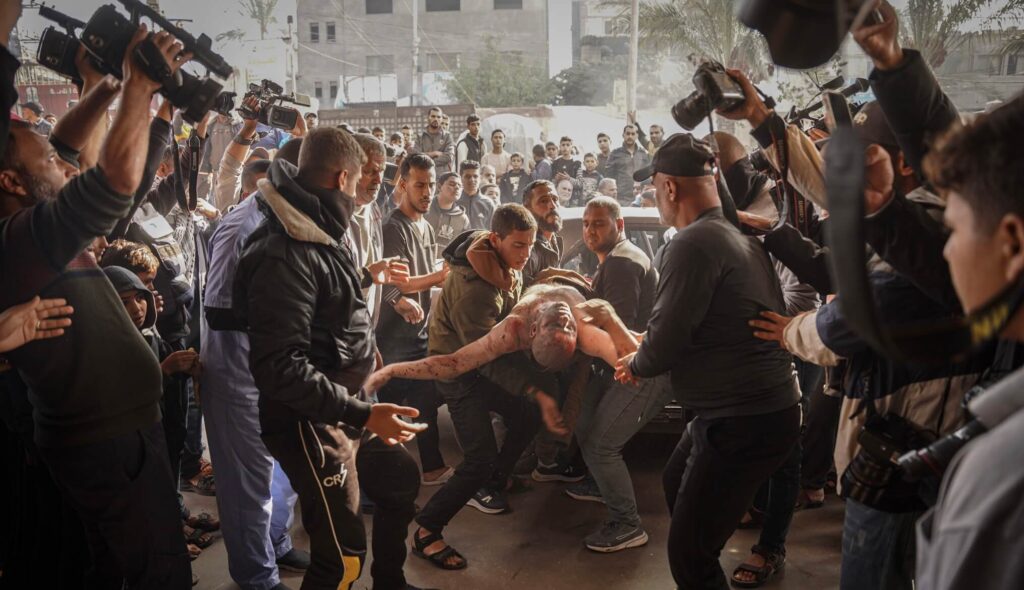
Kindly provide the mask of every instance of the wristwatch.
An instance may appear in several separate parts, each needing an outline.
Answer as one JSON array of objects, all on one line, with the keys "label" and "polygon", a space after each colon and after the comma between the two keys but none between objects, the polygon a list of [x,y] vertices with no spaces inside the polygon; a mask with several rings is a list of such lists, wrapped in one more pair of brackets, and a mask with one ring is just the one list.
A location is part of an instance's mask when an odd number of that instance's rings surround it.
[{"label": "wristwatch", "polygon": [[252,138],[246,139],[240,135],[236,134],[233,138],[232,142],[242,145],[247,146],[251,146],[258,141],[258,135],[254,134]]}]

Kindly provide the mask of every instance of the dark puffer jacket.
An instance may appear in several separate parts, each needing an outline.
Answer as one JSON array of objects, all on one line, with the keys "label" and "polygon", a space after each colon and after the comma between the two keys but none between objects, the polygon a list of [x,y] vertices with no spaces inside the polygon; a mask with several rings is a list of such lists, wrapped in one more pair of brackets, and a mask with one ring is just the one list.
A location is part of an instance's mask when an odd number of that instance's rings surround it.
[{"label": "dark puffer jacket", "polygon": [[249,329],[251,369],[260,393],[260,418],[264,434],[290,427],[298,419],[334,425],[339,422],[361,429],[370,415],[370,404],[358,398],[364,380],[373,367],[375,346],[371,317],[361,292],[361,272],[344,237],[354,201],[340,192],[304,186],[296,179],[297,169],[287,162],[275,161],[266,179],[260,181],[258,198],[268,220],[252,234],[241,255],[234,285],[235,312]]}]

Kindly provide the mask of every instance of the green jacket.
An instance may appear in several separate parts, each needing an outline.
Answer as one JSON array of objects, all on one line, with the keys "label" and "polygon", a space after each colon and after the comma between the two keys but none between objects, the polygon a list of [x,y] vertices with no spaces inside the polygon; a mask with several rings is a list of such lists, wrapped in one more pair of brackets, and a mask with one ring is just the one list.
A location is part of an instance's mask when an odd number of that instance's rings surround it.
[{"label": "green jacket", "polygon": [[[505,266],[489,243],[487,231],[468,231],[456,237],[442,253],[451,269],[436,304],[432,309],[432,317],[429,327],[428,355],[450,354],[485,335],[512,311],[522,295],[522,274]],[[554,395],[558,392],[554,374],[543,373],[540,367],[524,352],[516,352],[502,357],[480,368],[477,372],[515,395],[522,395],[532,386]]]}]

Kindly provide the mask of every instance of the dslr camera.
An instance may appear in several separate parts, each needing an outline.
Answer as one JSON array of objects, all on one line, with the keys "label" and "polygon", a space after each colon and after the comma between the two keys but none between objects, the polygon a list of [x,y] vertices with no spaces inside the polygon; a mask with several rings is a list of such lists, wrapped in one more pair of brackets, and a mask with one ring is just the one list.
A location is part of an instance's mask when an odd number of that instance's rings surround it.
[{"label": "dslr camera", "polygon": [[726,71],[721,63],[714,61],[706,61],[699,66],[691,79],[696,89],[690,95],[676,103],[671,109],[671,113],[676,122],[684,129],[691,130],[717,109],[730,110],[743,104],[745,97],[742,87]]},{"label": "dslr camera", "polygon": [[[285,94],[282,86],[264,78],[260,84],[249,84],[249,90],[243,97],[242,105],[238,110],[243,117],[258,120],[260,123],[284,130],[292,130],[296,125],[298,119],[301,115],[297,109],[285,106],[281,103],[289,103],[307,107],[311,104],[308,96],[293,93]],[[255,98],[256,108],[251,108],[247,106],[250,101]]]},{"label": "dslr camera", "polygon": [[46,6],[40,8],[40,15],[63,27],[64,31],[49,26],[42,34],[37,54],[39,63],[79,83],[81,79],[75,60],[79,47],[84,46],[94,66],[101,72],[123,79],[122,64],[129,45],[138,27],[140,17],[144,16],[178,39],[184,46],[184,51],[193,53],[193,59],[207,69],[207,75],[200,77],[180,69],[173,73],[154,43],[148,39],[136,47],[133,57],[142,65],[148,75],[162,84],[160,91],[182,114],[185,119],[194,123],[202,119],[211,109],[223,114],[229,114],[234,105],[234,93],[222,92],[224,86],[212,78],[211,73],[225,79],[232,74],[232,68],[217,54],[211,50],[212,41],[205,34],[197,38],[167,20],[152,8],[136,0],[118,0],[131,13],[131,19],[119,13],[114,5],[104,5],[95,12],[86,24]]},{"label": "dslr camera", "polygon": [[919,496],[917,483],[906,478],[899,464],[899,458],[914,450],[928,447],[936,438],[932,433],[904,418],[894,414],[879,415],[872,412],[857,438],[861,448],[841,477],[843,496],[854,500],[872,508],[887,512],[905,512],[924,508],[924,503]]}]

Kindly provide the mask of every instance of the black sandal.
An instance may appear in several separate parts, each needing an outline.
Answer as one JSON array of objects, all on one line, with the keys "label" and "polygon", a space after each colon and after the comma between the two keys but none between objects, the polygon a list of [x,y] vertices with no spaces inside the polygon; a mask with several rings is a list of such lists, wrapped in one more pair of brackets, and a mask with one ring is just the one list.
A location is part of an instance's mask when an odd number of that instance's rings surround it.
[{"label": "black sandal", "polygon": [[[757,554],[765,559],[765,566],[757,567],[744,563],[740,564],[734,571],[730,580],[732,586],[740,588],[757,588],[763,585],[773,578],[785,566],[785,550],[775,551],[768,551],[756,544],[751,550],[752,554]],[[754,575],[754,579],[749,581],[737,580],[736,576],[743,571]]]},{"label": "black sandal", "polygon": [[[413,554],[426,560],[442,570],[458,570],[465,569],[468,564],[467,560],[456,550],[451,546],[446,544],[445,548],[435,553],[429,554],[425,553],[426,548],[432,544],[439,541],[443,541],[443,537],[440,533],[427,532],[429,533],[426,537],[420,538],[419,531],[424,529],[417,529],[413,536]],[[450,565],[447,560],[453,556],[461,560],[461,565]]]},{"label": "black sandal", "polygon": [[190,516],[183,522],[188,526],[194,529],[198,529],[207,532],[213,532],[220,529],[220,520],[208,513],[203,512],[198,514]]},{"label": "black sandal", "polygon": [[[215,539],[209,534],[199,529],[190,527],[184,524],[183,529],[184,536],[186,543],[190,543],[195,545],[201,549],[206,549],[212,545]],[[186,529],[191,529],[191,532],[190,532]]]}]

